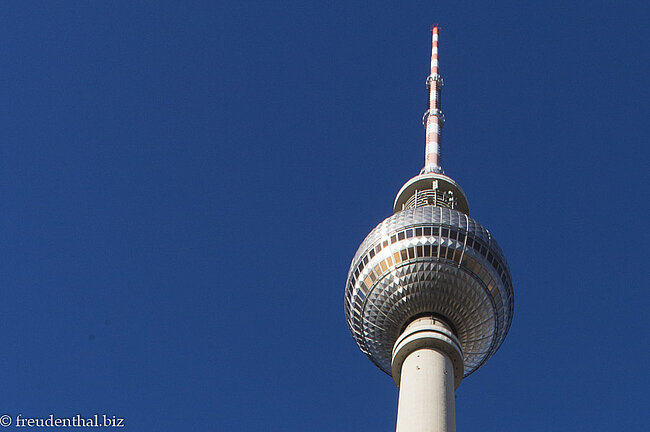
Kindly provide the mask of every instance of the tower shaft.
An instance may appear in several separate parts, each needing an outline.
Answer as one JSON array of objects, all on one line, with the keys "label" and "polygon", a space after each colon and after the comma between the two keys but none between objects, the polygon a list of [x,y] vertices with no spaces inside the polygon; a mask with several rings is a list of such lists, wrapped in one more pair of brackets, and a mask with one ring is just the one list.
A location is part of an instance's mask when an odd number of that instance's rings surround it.
[{"label": "tower shaft", "polygon": [[396,432],[455,432],[455,409],[453,368],[452,363],[448,356],[441,351],[430,348],[422,348],[410,354],[404,361],[402,368]]},{"label": "tower shaft", "polygon": [[400,376],[395,380],[399,388],[399,400],[396,432],[455,432],[455,404],[454,391],[463,374],[463,363],[460,345],[449,325],[445,321],[429,316],[425,316],[416,319],[408,325],[396,342],[393,352],[392,366],[394,377]]}]

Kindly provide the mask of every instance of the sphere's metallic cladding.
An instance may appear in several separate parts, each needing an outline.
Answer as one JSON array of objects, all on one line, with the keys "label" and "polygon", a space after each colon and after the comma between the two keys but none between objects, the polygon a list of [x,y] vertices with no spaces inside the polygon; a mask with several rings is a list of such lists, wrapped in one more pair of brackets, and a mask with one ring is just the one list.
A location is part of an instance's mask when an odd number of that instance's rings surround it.
[{"label": "sphere's metallic cladding", "polygon": [[432,313],[445,317],[453,327],[463,349],[465,377],[478,369],[502,344],[512,321],[513,307],[513,289],[508,265],[500,248],[487,230],[466,214],[443,207],[425,206],[398,212],[381,223],[365,238],[352,261],[345,290],[345,309],[348,325],[359,347],[387,374],[391,375],[391,351],[404,326],[414,317],[424,313]]}]

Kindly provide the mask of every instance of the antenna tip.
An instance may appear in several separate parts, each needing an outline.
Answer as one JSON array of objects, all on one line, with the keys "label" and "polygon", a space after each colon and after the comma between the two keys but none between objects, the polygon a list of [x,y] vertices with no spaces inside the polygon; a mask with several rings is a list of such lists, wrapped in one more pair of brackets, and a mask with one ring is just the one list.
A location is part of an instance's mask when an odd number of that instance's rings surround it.
[{"label": "antenna tip", "polygon": [[432,34],[433,33],[438,33],[440,28],[441,27],[437,24],[433,24],[431,27]]}]

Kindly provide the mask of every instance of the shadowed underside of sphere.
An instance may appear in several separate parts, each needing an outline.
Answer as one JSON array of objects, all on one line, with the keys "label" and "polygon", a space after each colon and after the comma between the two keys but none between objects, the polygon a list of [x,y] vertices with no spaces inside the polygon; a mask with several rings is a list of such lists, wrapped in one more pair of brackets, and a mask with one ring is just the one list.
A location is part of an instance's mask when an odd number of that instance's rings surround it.
[{"label": "shadowed underside of sphere", "polygon": [[379,368],[391,375],[391,354],[394,343],[410,320],[423,313],[433,313],[444,317],[453,327],[462,347],[466,377],[477,369],[499,348],[505,338],[512,319],[513,305],[513,288],[507,263],[501,250],[488,231],[466,214],[443,207],[427,206],[401,211],[383,221],[365,238],[352,261],[345,290],[345,309],[348,325],[358,345]]}]

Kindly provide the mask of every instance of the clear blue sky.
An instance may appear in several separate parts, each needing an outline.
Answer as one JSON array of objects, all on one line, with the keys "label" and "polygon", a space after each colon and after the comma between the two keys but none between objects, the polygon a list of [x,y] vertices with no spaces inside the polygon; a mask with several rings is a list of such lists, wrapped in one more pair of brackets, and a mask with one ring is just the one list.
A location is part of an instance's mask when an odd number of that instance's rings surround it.
[{"label": "clear blue sky", "polygon": [[440,23],[444,114],[443,167],[466,190],[473,216],[492,231],[508,257],[515,286],[515,315],[509,336],[498,353],[456,391],[458,431],[646,431],[648,426],[649,330],[649,72],[650,9],[646,1],[530,2],[347,1],[162,2],[3,2],[0,6],[0,413],[37,417],[103,413],[124,417],[131,431],[389,431],[394,429],[397,395],[393,382],[361,354],[349,334],[343,314],[343,289],[350,259],[367,233],[390,213],[396,191],[423,165],[424,131],[419,121],[425,109],[431,23]]}]

